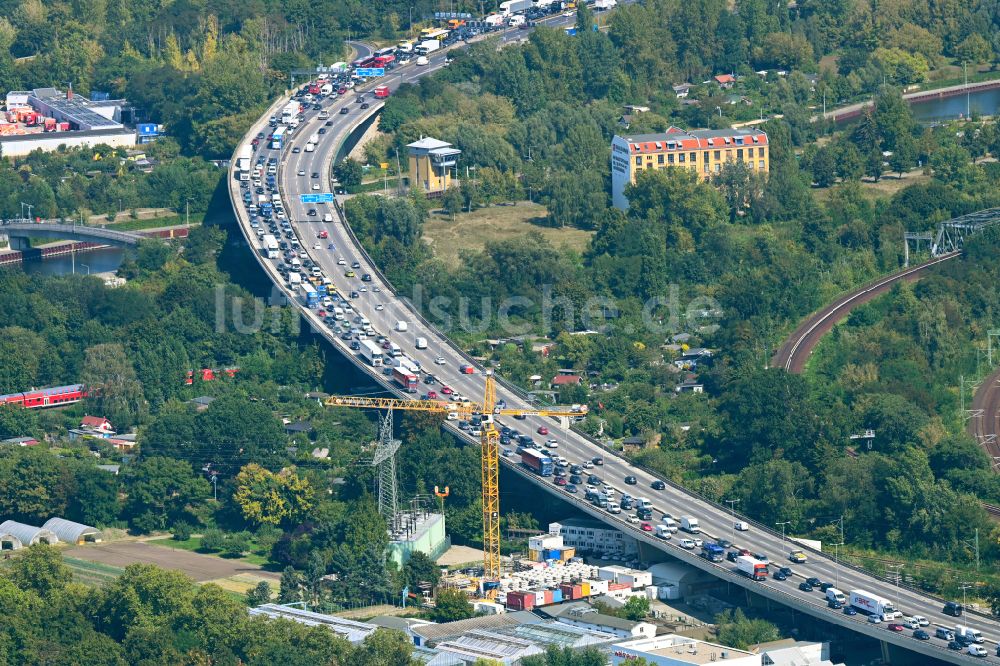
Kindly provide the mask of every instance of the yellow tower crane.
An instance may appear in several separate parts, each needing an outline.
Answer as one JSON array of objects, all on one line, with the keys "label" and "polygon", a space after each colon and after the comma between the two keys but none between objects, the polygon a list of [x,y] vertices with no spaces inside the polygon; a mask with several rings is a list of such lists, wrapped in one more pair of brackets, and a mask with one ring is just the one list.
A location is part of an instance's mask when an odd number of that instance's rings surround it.
[{"label": "yellow tower crane", "polygon": [[535,409],[497,408],[495,380],[491,370],[485,373],[485,391],[482,403],[422,399],[418,400],[345,396],[332,396],[326,399],[325,406],[419,411],[442,413],[453,412],[461,416],[480,415],[482,420],[481,435],[481,459],[484,557],[484,580],[498,580],[501,574],[500,557],[500,517],[498,479],[499,461],[499,433],[495,425],[495,417],[505,415],[524,416],[578,417],[586,414],[586,406],[571,409],[567,408]]}]

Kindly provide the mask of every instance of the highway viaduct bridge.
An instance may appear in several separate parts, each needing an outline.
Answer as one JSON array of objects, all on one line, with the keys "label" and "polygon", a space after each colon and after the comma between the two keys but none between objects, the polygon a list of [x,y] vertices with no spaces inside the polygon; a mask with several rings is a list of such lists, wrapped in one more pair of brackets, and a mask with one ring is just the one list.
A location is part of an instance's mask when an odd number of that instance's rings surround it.
[{"label": "highway viaduct bridge", "polygon": [[[399,297],[353,233],[338,203],[332,203],[333,224],[320,223],[321,216],[309,216],[300,196],[309,193],[312,179],[297,174],[319,171],[329,192],[332,161],[345,139],[381,109],[381,99],[363,112],[338,113],[353,102],[353,96],[323,102],[331,122],[325,122],[311,111],[293,139],[310,135],[323,125],[327,127],[314,152],[293,154],[288,149],[272,151],[263,143],[255,155],[279,160],[279,188],[297,235],[307,249],[319,230],[327,231],[335,251],[324,241],[321,250],[308,250],[309,257],[331,278],[338,293],[348,294],[362,284],[342,270],[337,259],[360,263],[356,274],[371,273],[370,289],[351,301],[356,311],[369,318],[376,329],[388,334],[394,321],[408,321],[408,338],[399,340],[410,355],[463,395],[475,396],[483,394],[482,367],[420,315],[405,298]],[[864,589],[896,601],[906,613],[924,615],[936,626],[954,626],[954,619],[942,613],[943,600],[899,582],[884,579],[818,551],[802,548],[809,553],[809,563],[796,566],[796,576],[786,581],[754,582],[736,573],[729,563],[712,563],[670,541],[663,541],[625,521],[623,515],[611,515],[503,457],[505,467],[542,490],[637,539],[640,543],[773,601],[888,644],[895,645],[933,659],[956,664],[972,663],[972,656],[950,650],[939,640],[923,641],[867,622],[863,616],[850,616],[828,608],[821,594],[799,590],[796,583],[810,575],[834,583],[843,590]],[[605,458],[602,476],[615,488],[651,497],[655,511],[695,515],[701,520],[704,538],[732,538],[739,546],[783,560],[791,545],[771,527],[756,523],[723,506],[637,466],[581,432],[563,429],[553,420],[531,417],[517,426],[522,429],[545,425],[560,441],[560,452],[572,461],[585,461],[598,454]],[[231,202],[241,230],[262,269],[317,333],[386,391],[407,398],[385,375],[369,366],[315,311],[305,307],[283,279],[275,260],[266,259],[243,202],[240,184],[232,170],[228,182]],[[967,612],[962,622],[981,630],[989,639],[990,657],[976,661],[1000,664],[992,649],[1000,633],[1000,622],[986,614]],[[404,67],[379,82],[394,88],[443,67],[445,54],[435,54],[427,67]],[[511,407],[529,408],[534,398],[500,380],[496,392]],[[266,131],[269,117],[289,99],[283,96],[249,129],[237,149],[249,144],[258,132]],[[472,446],[479,443],[447,421],[445,427]],[[732,529],[735,520],[750,522],[751,530],[737,533]],[[427,349],[422,351],[413,347],[413,336],[427,338]],[[464,375],[456,369],[465,362],[477,368],[476,374]],[[657,479],[666,483],[664,491],[648,490]],[[633,488],[624,483],[625,476],[635,476],[639,484]],[[439,355],[445,364],[434,365]]]}]

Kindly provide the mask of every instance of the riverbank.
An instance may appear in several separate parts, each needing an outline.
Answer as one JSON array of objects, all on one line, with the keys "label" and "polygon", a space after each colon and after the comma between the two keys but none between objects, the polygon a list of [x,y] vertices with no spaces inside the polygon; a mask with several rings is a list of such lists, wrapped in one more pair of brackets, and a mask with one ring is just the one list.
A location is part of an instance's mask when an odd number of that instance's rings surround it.
[{"label": "riverbank", "polygon": [[[996,73],[994,78],[981,81],[950,85],[936,88],[912,91],[901,95],[908,104],[916,104],[963,95],[971,95],[987,91],[1000,89],[1000,73]],[[813,121],[822,119],[840,122],[859,117],[874,104],[869,100],[848,105],[812,116]]]}]

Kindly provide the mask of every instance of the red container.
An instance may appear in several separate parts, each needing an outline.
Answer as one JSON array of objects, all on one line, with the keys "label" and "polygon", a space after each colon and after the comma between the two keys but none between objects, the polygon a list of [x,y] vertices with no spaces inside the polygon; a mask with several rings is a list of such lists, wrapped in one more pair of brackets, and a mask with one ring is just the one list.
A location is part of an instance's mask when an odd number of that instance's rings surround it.
[{"label": "red container", "polygon": [[564,584],[559,587],[563,593],[563,600],[578,600],[583,598],[582,586],[578,584]]},{"label": "red container", "polygon": [[554,603],[554,599],[552,590],[545,590],[544,595],[545,601],[543,602],[547,605]]},{"label": "red container", "polygon": [[531,610],[535,604],[534,594],[530,592],[509,592],[507,595],[507,607],[514,610]]}]

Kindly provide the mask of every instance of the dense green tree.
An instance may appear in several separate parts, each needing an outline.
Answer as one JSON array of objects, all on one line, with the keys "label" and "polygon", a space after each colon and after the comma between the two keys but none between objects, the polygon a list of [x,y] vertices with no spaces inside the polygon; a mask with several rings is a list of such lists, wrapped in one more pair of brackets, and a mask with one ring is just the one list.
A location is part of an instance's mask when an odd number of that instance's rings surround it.
[{"label": "dense green tree", "polygon": [[334,175],[343,187],[355,187],[361,184],[363,171],[360,163],[349,156],[337,164],[334,168]]},{"label": "dense green tree", "polygon": [[468,618],[474,615],[473,607],[465,593],[461,590],[449,588],[439,590],[435,598],[435,606],[431,613],[435,622],[449,622]]},{"label": "dense green tree", "polygon": [[161,457],[150,457],[126,468],[123,474],[127,492],[124,514],[134,528],[142,532],[166,528],[179,520],[190,519],[190,508],[210,496],[210,487],[206,480],[195,475],[188,463]]},{"label": "dense green tree", "polygon": [[143,395],[142,388],[137,379],[135,370],[124,347],[115,343],[94,345],[87,350],[81,380],[88,388],[88,407],[94,412],[109,419],[114,427],[123,430],[133,425],[144,416],[147,408]]},{"label": "dense green tree", "polygon": [[818,150],[812,160],[812,174],[814,182],[820,187],[828,187],[835,182],[838,168],[836,156],[833,150],[828,147],[823,147]]},{"label": "dense green tree", "polygon": [[737,649],[747,649],[757,644],[776,640],[780,635],[777,627],[772,623],[762,619],[749,619],[740,608],[717,617],[718,631],[718,639],[720,643]]},{"label": "dense green tree", "polygon": [[36,544],[27,548],[26,551],[13,560],[7,574],[12,582],[23,590],[29,590],[43,597],[47,597],[63,589],[72,579],[71,571],[63,562],[58,549],[47,544]]}]

